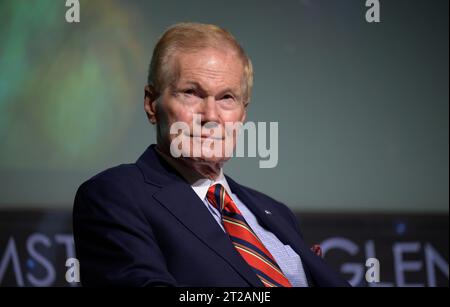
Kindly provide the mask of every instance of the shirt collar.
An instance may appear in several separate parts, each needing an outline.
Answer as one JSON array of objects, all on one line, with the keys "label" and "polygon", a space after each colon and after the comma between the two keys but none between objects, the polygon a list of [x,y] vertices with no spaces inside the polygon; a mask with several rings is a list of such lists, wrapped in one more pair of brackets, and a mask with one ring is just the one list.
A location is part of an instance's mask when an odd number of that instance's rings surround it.
[{"label": "shirt collar", "polygon": [[202,178],[198,180],[191,184],[191,186],[200,199],[204,200],[206,197],[209,187],[216,184],[220,184],[224,187],[226,192],[231,196],[231,190],[226,179],[226,178],[223,173],[223,171],[221,168],[219,176],[214,180],[213,180],[206,178]]}]

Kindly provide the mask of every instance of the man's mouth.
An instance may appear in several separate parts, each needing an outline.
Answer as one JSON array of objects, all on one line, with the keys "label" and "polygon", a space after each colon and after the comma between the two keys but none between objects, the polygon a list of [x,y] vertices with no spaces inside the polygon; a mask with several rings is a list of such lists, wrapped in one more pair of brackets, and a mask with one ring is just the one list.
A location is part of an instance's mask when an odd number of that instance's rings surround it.
[{"label": "man's mouth", "polygon": [[198,135],[190,134],[189,137],[194,138],[208,139],[217,140],[223,140],[226,138],[219,136],[220,137],[212,135],[211,134],[207,135]]},{"label": "man's mouth", "polygon": [[211,135],[195,135],[191,134],[190,137],[193,138],[199,138],[204,139],[219,140],[221,141],[225,139],[226,138],[220,137],[219,137]]}]

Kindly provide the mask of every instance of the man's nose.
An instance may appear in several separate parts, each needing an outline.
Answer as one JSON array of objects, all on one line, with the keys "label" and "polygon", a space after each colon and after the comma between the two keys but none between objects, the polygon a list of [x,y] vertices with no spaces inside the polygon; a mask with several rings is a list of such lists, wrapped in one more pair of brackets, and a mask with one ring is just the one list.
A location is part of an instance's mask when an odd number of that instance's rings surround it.
[{"label": "man's nose", "polygon": [[203,123],[210,122],[218,122],[219,120],[219,115],[217,107],[218,107],[214,97],[210,96],[206,97],[203,105],[202,114],[202,121]]}]

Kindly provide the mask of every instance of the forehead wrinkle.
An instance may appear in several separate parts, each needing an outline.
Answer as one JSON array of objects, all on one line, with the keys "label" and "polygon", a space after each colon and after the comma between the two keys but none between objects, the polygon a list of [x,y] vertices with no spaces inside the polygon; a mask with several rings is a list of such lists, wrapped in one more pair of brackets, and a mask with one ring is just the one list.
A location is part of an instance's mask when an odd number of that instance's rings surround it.
[{"label": "forehead wrinkle", "polygon": [[241,82],[240,84],[239,77],[234,76],[227,71],[219,72],[210,70],[208,71],[191,69],[183,72],[181,72],[179,81],[197,85],[197,84],[205,90],[209,91],[212,90],[217,90],[230,89],[236,92],[240,90]]}]

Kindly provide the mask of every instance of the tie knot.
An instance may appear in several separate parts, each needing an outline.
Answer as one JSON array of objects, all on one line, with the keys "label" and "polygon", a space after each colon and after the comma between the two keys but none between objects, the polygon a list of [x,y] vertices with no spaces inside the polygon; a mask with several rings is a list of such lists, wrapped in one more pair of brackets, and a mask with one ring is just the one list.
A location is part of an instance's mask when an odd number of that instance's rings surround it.
[{"label": "tie knot", "polygon": [[209,188],[206,196],[208,201],[217,209],[221,212],[222,212],[224,206],[226,193],[224,188],[223,185],[219,184],[215,184],[209,187]]}]

